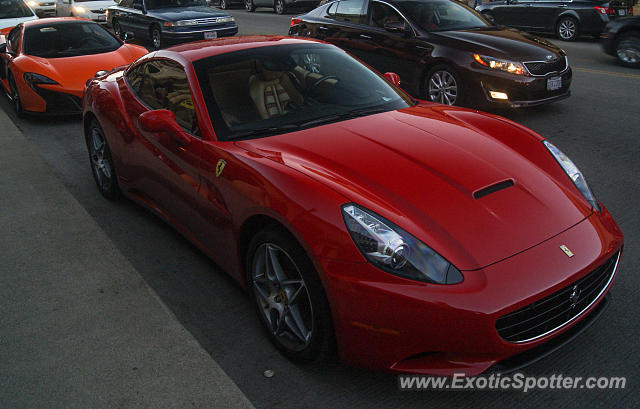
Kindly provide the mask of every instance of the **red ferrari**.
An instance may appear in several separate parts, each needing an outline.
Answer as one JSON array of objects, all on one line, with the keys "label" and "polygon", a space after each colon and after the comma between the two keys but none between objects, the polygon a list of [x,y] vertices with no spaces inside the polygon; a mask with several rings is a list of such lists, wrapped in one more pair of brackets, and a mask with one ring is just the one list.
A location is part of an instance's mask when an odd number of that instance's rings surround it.
[{"label": "red ferrari", "polygon": [[475,111],[413,100],[395,86],[395,75],[380,76],[335,46],[316,41],[278,37],[248,37],[191,43],[147,55],[129,66],[87,83],[84,101],[84,129],[93,175],[102,194],[112,200],[121,193],[158,214],[199,247],[249,290],[271,342],[290,359],[313,360],[330,353],[335,344],[341,357],[351,364],[400,372],[447,375],[512,369],[537,359],[570,340],[597,317],[607,303],[606,296],[618,268],[624,237],[608,211],[593,195],[580,171],[557,147],[530,130],[505,119]]},{"label": "red ferrari", "polygon": [[146,49],[138,45],[125,44],[96,23],[86,19],[68,18],[46,18],[22,23],[11,29],[5,38],[0,35],[0,82],[9,96],[19,116],[26,112],[56,114],[65,113],[81,113],[82,94],[86,81],[99,71],[108,71],[118,66],[127,65],[147,53]]}]

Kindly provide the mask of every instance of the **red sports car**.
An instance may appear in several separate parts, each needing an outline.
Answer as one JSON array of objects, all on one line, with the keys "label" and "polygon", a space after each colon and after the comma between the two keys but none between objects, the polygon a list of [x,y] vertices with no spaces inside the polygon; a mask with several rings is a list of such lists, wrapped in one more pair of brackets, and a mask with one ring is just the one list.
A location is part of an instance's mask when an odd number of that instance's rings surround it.
[{"label": "red sports car", "polygon": [[327,354],[335,343],[342,358],[349,363],[399,372],[475,375],[490,370],[507,370],[539,358],[573,337],[601,312],[619,264],[624,237],[608,211],[594,196],[579,170],[558,148],[530,130],[502,118],[475,111],[413,100],[396,87],[394,75],[380,76],[335,46],[315,41],[280,37],[247,37],[192,43],[150,54],[130,65],[87,84],[84,101],[84,130],[94,177],[102,194],[112,200],[121,193],[157,213],[199,247],[249,290],[270,340],[288,357],[309,361]]}]

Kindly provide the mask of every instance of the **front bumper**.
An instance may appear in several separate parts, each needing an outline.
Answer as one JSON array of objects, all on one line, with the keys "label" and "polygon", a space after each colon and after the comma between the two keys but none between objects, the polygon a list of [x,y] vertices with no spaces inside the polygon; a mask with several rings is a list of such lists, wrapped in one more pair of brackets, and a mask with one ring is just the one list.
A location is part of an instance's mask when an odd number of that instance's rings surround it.
[{"label": "front bumper", "polygon": [[[333,313],[337,339],[341,356],[347,362],[355,365],[399,372],[438,375],[451,375],[459,372],[473,377],[494,368],[514,366],[507,361],[544,345],[565,333],[584,324],[602,301],[609,289],[616,271],[612,271],[610,280],[599,295],[582,313],[559,328],[530,341],[518,343],[505,341],[496,331],[496,320],[568,287],[591,272],[621,251],[623,240],[621,232],[607,211],[603,209],[571,228],[523,252],[479,270],[463,272],[464,282],[456,285],[433,285],[417,283],[387,274],[366,263],[350,263],[331,260],[320,260],[321,268],[325,272],[327,291]],[[559,248],[564,244],[572,249],[575,255],[569,259]]]},{"label": "front bumper", "polygon": [[[542,76],[518,76],[502,72],[492,72],[487,69],[472,67],[466,75],[464,82],[468,87],[470,98],[468,105],[473,106],[502,106],[515,108],[539,105],[553,102],[570,97],[570,87],[572,80],[572,71],[569,67],[561,73],[552,73]],[[562,84],[560,88],[552,91],[547,90],[548,79],[560,76]],[[491,91],[507,94],[508,100],[492,98]]]},{"label": "front bumper", "polygon": [[205,39],[205,33],[215,32],[217,37],[234,36],[238,31],[238,25],[233,25],[231,26],[204,28],[200,28],[188,31],[184,30],[176,31],[178,30],[166,30],[162,32],[163,38],[164,39],[170,42],[181,42],[196,41]]},{"label": "front bumper", "polygon": [[21,102],[25,111],[32,113],[43,114],[58,114],[71,115],[80,113],[82,109],[82,91],[77,92],[59,89],[60,85],[48,85],[36,84],[34,89],[26,85],[19,86]]}]

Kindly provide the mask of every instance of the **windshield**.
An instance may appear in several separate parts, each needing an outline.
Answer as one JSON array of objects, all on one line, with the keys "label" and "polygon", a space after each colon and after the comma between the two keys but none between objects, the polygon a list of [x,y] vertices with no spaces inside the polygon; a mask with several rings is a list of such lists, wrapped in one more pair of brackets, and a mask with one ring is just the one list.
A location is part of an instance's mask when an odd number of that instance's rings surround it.
[{"label": "windshield", "polygon": [[96,23],[90,22],[61,22],[50,24],[42,24],[29,27],[25,30],[23,50],[24,54],[47,58],[56,58],[110,52],[119,48],[122,43],[117,40],[109,33]]},{"label": "windshield", "polygon": [[335,46],[321,44],[275,46],[250,49],[207,58],[193,63],[196,71],[217,137],[221,140],[267,136],[390,110],[405,108],[414,104],[410,98],[396,90],[376,74]]},{"label": "windshield", "polygon": [[0,0],[0,19],[20,18],[25,17],[29,17],[33,16],[33,13],[29,7],[21,0]]},{"label": "windshield", "polygon": [[153,10],[153,9],[172,8],[186,7],[203,6],[205,5],[204,0],[148,0],[146,3],[148,9]]},{"label": "windshield", "polygon": [[426,31],[444,31],[483,28],[489,27],[489,24],[479,15],[467,7],[455,1],[439,0],[434,1],[430,0],[410,0],[396,2],[402,12],[422,29]]}]

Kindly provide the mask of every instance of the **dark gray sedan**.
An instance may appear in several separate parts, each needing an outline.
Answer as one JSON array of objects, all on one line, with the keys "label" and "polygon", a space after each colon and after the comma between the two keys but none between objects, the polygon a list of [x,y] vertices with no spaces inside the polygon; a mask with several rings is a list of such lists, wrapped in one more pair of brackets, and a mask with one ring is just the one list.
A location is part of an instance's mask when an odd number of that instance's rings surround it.
[{"label": "dark gray sedan", "polygon": [[125,32],[131,32],[138,37],[149,39],[156,50],[166,45],[233,35],[239,31],[234,18],[225,12],[217,11],[207,6],[205,0],[122,0],[118,6],[110,7],[107,12],[107,20],[113,28],[116,35],[122,37]]}]

